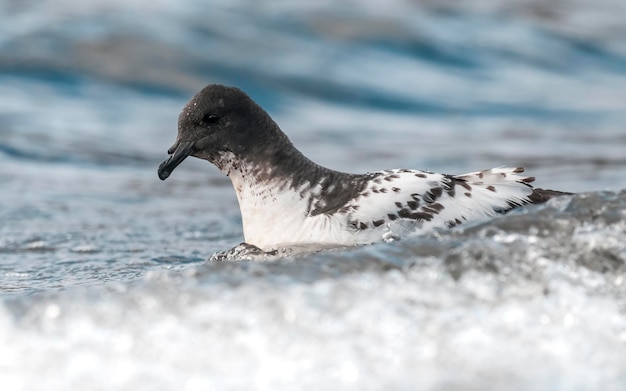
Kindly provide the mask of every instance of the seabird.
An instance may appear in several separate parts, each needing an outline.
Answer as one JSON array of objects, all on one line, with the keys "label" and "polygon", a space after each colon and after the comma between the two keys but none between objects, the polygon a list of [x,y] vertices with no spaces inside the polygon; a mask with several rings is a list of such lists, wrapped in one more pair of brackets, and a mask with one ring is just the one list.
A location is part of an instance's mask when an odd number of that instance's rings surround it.
[{"label": "seabird", "polygon": [[522,205],[544,202],[551,197],[568,193],[535,188],[530,184],[535,178],[522,175],[524,168],[496,168],[459,175],[450,175],[411,169],[393,169],[361,174],[344,173],[323,167],[306,158],[291,142],[269,115],[240,89],[219,85],[208,85],[193,97],[182,110],[178,120],[178,134],[175,144],[168,150],[169,158],[158,167],[159,178],[165,180],[184,159],[191,156],[209,161],[231,179],[240,206],[245,242],[234,249],[249,254],[275,254],[278,249],[306,245],[339,247],[393,240],[407,233],[417,234],[492,217]]}]

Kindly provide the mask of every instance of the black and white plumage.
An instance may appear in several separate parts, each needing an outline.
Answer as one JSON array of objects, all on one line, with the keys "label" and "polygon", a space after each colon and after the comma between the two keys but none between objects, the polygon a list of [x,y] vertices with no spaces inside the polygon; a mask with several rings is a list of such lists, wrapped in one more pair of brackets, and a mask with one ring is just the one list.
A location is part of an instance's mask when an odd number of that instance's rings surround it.
[{"label": "black and white plumage", "polygon": [[350,174],[336,171],[317,165],[297,150],[268,114],[240,89],[210,84],[191,99],[179,116],[177,141],[168,151],[170,157],[159,166],[158,175],[164,181],[188,155],[204,159],[214,164],[231,179],[239,202],[246,246],[268,252],[292,245],[346,246],[371,243],[398,237],[406,232],[419,233],[491,217],[521,205],[542,202],[554,196],[566,193],[533,188],[530,184],[535,178],[520,175],[524,168],[497,168],[460,175],[447,175],[418,170],[396,169],[363,174]]}]

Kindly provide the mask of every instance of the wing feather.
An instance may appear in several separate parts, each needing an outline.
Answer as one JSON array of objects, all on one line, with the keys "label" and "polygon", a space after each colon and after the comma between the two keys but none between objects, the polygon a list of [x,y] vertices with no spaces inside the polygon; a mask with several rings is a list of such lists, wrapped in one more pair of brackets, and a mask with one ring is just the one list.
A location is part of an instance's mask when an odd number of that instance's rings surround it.
[{"label": "wing feather", "polygon": [[417,170],[399,169],[376,172],[369,183],[359,195],[344,206],[341,211],[347,214],[349,226],[358,231],[371,230],[373,235],[379,238],[383,233],[391,231],[410,231],[420,233],[437,228],[452,227],[467,221],[474,221],[491,217],[515,207],[531,203],[533,188],[530,184],[535,178],[520,175],[524,168],[507,168],[501,167],[454,176]]}]

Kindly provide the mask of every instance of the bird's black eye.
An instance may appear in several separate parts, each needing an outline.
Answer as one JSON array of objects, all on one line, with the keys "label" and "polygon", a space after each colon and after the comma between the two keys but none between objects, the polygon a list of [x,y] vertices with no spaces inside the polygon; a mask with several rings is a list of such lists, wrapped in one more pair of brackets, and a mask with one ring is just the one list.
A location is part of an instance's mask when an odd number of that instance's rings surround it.
[{"label": "bird's black eye", "polygon": [[209,125],[213,125],[218,123],[220,118],[217,115],[213,114],[205,114],[203,118],[203,122]]}]

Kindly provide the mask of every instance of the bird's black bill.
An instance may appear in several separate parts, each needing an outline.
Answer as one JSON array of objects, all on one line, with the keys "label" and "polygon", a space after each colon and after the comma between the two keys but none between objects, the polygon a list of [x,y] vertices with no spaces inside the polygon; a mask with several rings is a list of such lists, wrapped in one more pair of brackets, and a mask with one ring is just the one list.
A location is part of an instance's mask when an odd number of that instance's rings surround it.
[{"label": "bird's black bill", "polygon": [[170,156],[167,160],[161,163],[158,169],[158,175],[161,180],[167,179],[175,168],[184,160],[189,156],[193,147],[193,143],[191,142],[183,143],[185,142],[181,142],[168,150]]}]

